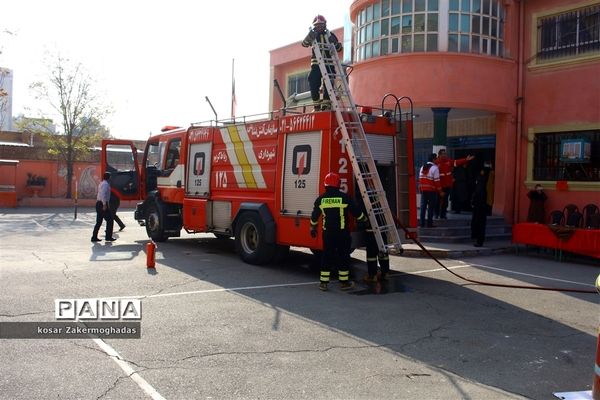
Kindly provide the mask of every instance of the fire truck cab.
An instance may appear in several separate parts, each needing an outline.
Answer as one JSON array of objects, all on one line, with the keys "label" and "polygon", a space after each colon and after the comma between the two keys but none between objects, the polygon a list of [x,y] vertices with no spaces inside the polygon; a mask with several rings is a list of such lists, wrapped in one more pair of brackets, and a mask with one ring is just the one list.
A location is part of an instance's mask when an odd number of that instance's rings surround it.
[{"label": "fire truck cab", "polygon": [[[263,264],[285,257],[291,245],[322,250],[322,238],[311,238],[309,221],[315,199],[324,191],[323,181],[326,173],[335,172],[341,176],[341,189],[358,198],[351,165],[338,127],[335,113],[330,111],[289,115],[275,115],[263,120],[224,123],[194,124],[186,128],[168,127],[160,134],[149,138],[140,161],[133,142],[122,140],[104,140],[102,144],[102,171],[111,172],[112,193],[124,200],[141,200],[135,211],[135,219],[145,226],[148,237],[157,242],[180,236],[182,229],[189,233],[211,232],[218,238],[234,237],[236,250],[244,261],[253,264]],[[412,120],[402,123],[397,115],[379,116],[364,114],[361,119],[390,207],[405,227],[416,228],[416,202],[412,147]]]}]

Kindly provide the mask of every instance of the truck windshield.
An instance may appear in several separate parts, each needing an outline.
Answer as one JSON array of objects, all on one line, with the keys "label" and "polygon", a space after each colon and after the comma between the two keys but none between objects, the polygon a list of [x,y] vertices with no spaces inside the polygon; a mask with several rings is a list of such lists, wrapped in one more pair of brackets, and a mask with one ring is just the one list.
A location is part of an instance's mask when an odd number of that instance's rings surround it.
[{"label": "truck windshield", "polygon": [[160,143],[152,143],[148,144],[148,148],[146,162],[146,167],[153,167],[159,170],[162,170],[162,154],[164,154],[164,143]]}]

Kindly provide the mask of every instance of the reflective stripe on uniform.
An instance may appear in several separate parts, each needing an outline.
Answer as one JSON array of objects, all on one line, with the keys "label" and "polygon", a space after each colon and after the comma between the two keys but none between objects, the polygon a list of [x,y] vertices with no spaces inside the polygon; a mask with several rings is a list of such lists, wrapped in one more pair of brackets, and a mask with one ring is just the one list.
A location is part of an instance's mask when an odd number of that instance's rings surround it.
[{"label": "reflective stripe on uniform", "polygon": [[322,198],[319,207],[323,215],[323,229],[326,230],[326,215],[325,210],[332,208],[339,208],[340,216],[340,229],[345,229],[345,224],[344,211],[348,204],[343,203],[343,199],[340,197],[331,197],[329,198]]},{"label": "reflective stripe on uniform", "polygon": [[344,282],[349,280],[349,272],[348,270],[344,271],[339,270],[341,271],[338,272],[339,280],[340,282]]},{"label": "reflective stripe on uniform", "polygon": [[321,271],[320,274],[320,281],[323,282],[329,282],[330,278],[330,272],[328,271]]}]

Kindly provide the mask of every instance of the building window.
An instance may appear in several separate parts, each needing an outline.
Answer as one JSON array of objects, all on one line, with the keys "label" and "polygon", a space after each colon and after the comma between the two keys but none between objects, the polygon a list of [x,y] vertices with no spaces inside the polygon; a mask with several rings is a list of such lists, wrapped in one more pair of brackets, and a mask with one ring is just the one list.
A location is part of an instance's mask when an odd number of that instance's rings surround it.
[{"label": "building window", "polygon": [[307,76],[308,76],[308,71],[288,76],[287,83],[287,98],[295,94],[303,93],[309,91],[310,89]]},{"label": "building window", "polygon": [[499,0],[449,0],[449,27],[448,38],[448,51],[455,52],[483,54],[494,56],[503,57],[504,50],[503,41],[504,8]]},{"label": "building window", "polygon": [[357,21],[356,48],[355,59],[359,61],[392,53],[429,52],[438,50],[438,0],[382,0],[364,8],[358,14]]},{"label": "building window", "polygon": [[535,136],[533,178],[534,180],[545,181],[567,180],[572,181],[600,181],[600,130],[552,133],[540,133]]},{"label": "building window", "polygon": [[[430,52],[445,51],[483,54],[502,57],[504,52],[503,36],[505,12],[501,0],[442,0],[442,5],[448,6],[448,13],[439,14],[440,0],[381,0],[358,11],[356,25],[356,45],[355,60],[360,61],[370,58],[395,53]],[[438,43],[446,43],[446,40],[438,40],[440,36],[448,38],[448,48],[438,48]],[[447,21],[448,31],[440,32],[439,26],[446,26]]]},{"label": "building window", "polygon": [[551,16],[544,17],[539,19],[537,28],[538,32],[538,59],[542,61],[562,57],[569,57],[600,50],[600,4]]}]

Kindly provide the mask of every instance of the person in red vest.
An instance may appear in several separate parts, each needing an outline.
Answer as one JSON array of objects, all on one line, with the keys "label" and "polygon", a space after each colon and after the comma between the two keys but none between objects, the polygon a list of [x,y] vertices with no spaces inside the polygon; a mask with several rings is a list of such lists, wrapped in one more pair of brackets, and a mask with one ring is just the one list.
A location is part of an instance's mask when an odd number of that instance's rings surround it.
[{"label": "person in red vest", "polygon": [[448,157],[445,149],[438,150],[438,156],[435,162],[438,166],[442,190],[444,194],[440,199],[438,206],[435,213],[435,218],[447,219],[447,210],[449,195],[452,189],[454,181],[452,174],[454,168],[465,164],[475,158],[474,156],[470,155],[465,158],[454,160]]},{"label": "person in red vest", "polygon": [[437,155],[434,153],[430,155],[426,164],[422,166],[419,172],[419,186],[421,194],[420,213],[420,226],[425,228],[425,215],[427,209],[427,227],[433,227],[433,218],[434,212],[438,204],[438,199],[444,195],[441,187],[439,170],[435,162]]}]

